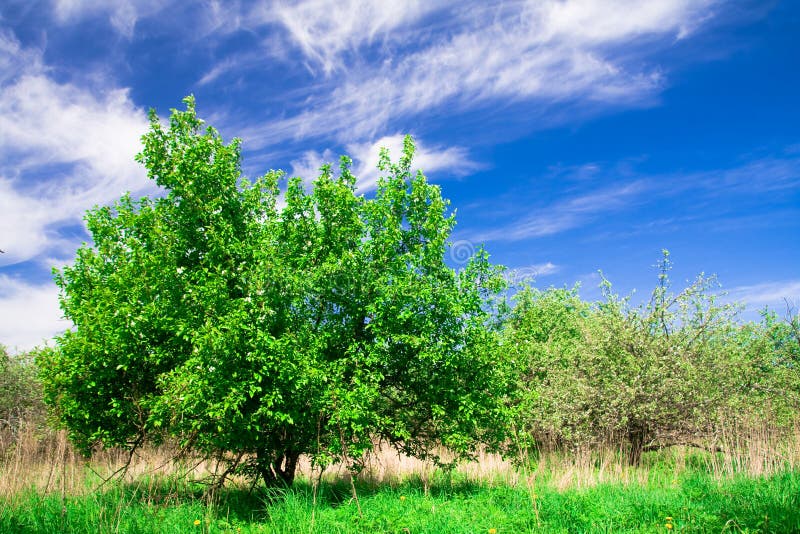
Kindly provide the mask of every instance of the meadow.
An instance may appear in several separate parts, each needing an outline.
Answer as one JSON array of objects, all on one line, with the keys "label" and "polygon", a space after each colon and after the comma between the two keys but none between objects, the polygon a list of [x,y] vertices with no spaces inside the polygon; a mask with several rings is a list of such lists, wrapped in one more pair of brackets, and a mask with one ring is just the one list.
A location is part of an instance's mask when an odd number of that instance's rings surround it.
[{"label": "meadow", "polygon": [[784,317],[765,309],[759,322],[741,322],[739,305],[721,300],[715,278],[701,275],[682,288],[671,288],[669,251],[662,252],[656,285],[647,301],[619,295],[601,274],[601,300],[583,301],[577,287],[540,289],[507,273],[480,248],[457,271],[446,263],[455,218],[438,188],[410,168],[416,146],[408,136],[398,164],[382,153],[378,168],[384,173],[373,198],[359,196],[348,158],[342,158],[338,176],[326,165],[309,192],[300,178],[289,179],[284,200],[280,200],[282,173],[271,172],[251,184],[240,181],[238,142],[224,143],[216,129],[202,129],[190,96],[185,111],[173,110],[168,129],[154,112],[139,160],[167,194],[159,199],[122,197],[114,206],[89,210],[86,219],[94,244],[79,249],[74,263],[55,272],[63,314],[74,326],[49,345],[15,356],[0,345],[0,532],[357,532],[370,533],[667,532],[800,532],[800,315],[788,301]]},{"label": "meadow", "polygon": [[426,533],[621,532],[800,532],[800,428],[788,434],[759,429],[747,435],[740,434],[718,447],[725,451],[712,453],[689,447],[674,447],[645,453],[639,466],[629,466],[624,450],[609,447],[595,450],[548,451],[529,458],[525,465],[515,466],[496,455],[486,453],[448,473],[421,461],[381,449],[371,455],[365,469],[350,483],[348,471],[335,465],[320,473],[304,461],[294,487],[266,489],[236,478],[221,489],[210,488],[204,481],[215,465],[186,458],[177,462],[166,448],[147,448],[134,457],[127,471],[104,483],[105,479],[128,460],[125,451],[102,451],[89,462],[76,455],[63,432],[23,430],[0,464],[0,532],[17,533],[88,532],[159,533],[209,532]]}]

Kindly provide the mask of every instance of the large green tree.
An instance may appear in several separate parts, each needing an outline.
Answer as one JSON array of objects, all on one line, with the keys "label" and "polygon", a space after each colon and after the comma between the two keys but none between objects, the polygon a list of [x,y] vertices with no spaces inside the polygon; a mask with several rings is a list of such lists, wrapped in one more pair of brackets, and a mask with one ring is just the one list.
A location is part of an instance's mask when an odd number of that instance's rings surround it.
[{"label": "large green tree", "polygon": [[55,272],[63,311],[75,326],[57,339],[57,348],[39,355],[46,395],[76,444],[88,453],[97,446],[135,446],[170,438],[187,450],[226,459],[230,468],[272,482],[292,483],[299,455],[308,454],[320,465],[341,457],[354,467],[378,439],[409,455],[438,459],[434,452],[442,444],[459,457],[470,456],[479,442],[496,442],[504,426],[497,421],[503,383],[496,363],[493,299],[505,288],[499,271],[481,250],[458,272],[445,263],[454,219],[440,193],[421,173],[410,173],[414,143],[407,137],[399,163],[392,163],[384,150],[378,166],[383,175],[372,198],[357,195],[349,160],[343,156],[337,173],[325,165],[309,192],[298,177],[283,186],[283,173],[272,171],[251,183],[241,177],[239,140],[225,145],[219,134],[196,117],[193,98],[186,99],[186,111],[173,110],[168,127],[162,126],[154,112],[138,160],[164,192],[161,197],[134,199],[126,195],[112,207],[96,207],[85,216],[93,242],[81,247],[73,264]]}]

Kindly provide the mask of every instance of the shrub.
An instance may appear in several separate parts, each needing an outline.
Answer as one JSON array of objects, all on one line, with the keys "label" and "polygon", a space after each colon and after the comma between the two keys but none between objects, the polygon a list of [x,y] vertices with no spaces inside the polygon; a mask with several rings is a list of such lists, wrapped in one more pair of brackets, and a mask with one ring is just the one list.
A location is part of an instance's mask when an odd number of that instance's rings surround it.
[{"label": "shrub", "polygon": [[648,302],[635,307],[611,291],[611,283],[603,279],[604,300],[592,304],[581,301],[576,290],[527,288],[520,292],[506,327],[503,344],[510,353],[517,370],[518,385],[510,400],[512,418],[524,445],[591,446],[603,441],[620,441],[627,446],[631,463],[638,463],[644,449],[673,444],[698,444],[718,432],[723,424],[749,424],[755,421],[785,424],[792,421],[798,404],[797,344],[791,321],[739,324],[736,305],[718,303],[713,279],[703,276],[676,294],[671,291],[668,273],[671,267],[666,250],[660,266],[659,281]]}]

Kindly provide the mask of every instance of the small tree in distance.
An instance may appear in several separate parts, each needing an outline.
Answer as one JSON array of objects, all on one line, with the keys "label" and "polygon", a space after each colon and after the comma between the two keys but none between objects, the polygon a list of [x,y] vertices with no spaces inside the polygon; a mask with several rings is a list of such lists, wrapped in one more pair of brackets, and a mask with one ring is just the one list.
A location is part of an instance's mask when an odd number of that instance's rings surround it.
[{"label": "small tree in distance", "polygon": [[595,303],[581,300],[576,289],[526,287],[515,296],[516,303],[504,331],[507,356],[514,362],[517,385],[510,398],[510,416],[520,446],[536,448],[595,448],[618,444],[627,450],[630,464],[639,464],[645,451],[676,445],[703,447],[714,451],[723,431],[768,423],[775,429],[793,426],[800,403],[796,318],[780,322],[769,314],[762,323],[738,323],[738,305],[718,301],[715,278],[702,275],[679,291],[673,292],[668,275],[672,265],[666,249],[659,264],[658,282],[648,301],[638,306],[612,292],[609,280],[602,278],[603,299]]},{"label": "small tree in distance", "polygon": [[38,357],[46,395],[75,443],[87,454],[96,447],[122,446],[134,449],[143,443],[176,440],[183,449],[226,459],[229,473],[242,472],[270,484],[292,483],[299,455],[307,454],[320,466],[342,457],[353,470],[378,439],[407,454],[439,461],[433,449],[441,444],[461,458],[470,456],[479,442],[498,442],[505,426],[497,420],[503,392],[501,372],[493,360],[497,344],[491,298],[505,289],[499,271],[480,250],[459,273],[444,262],[454,221],[438,188],[410,170],[415,145],[408,136],[397,165],[382,151],[379,167],[383,174],[373,199],[357,196],[349,159],[343,156],[337,177],[327,165],[308,193],[299,178],[289,180],[283,208],[277,207],[283,173],[271,171],[251,184],[241,177],[239,140],[226,145],[214,129],[204,128],[190,96],[185,111],[173,110],[168,128],[162,127],[154,111],[139,160],[166,194],[156,199],[123,197],[112,207],[97,207],[85,216],[93,242],[80,248],[73,264],[55,272],[64,313],[75,325]]}]

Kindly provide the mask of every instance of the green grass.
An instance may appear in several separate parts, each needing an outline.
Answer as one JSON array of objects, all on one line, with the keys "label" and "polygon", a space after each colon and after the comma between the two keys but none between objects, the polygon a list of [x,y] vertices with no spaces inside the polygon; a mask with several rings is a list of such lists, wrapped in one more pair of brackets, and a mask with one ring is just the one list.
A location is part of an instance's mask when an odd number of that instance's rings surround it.
[{"label": "green grass", "polygon": [[112,485],[103,491],[80,496],[43,495],[29,490],[0,502],[0,533],[87,533],[110,532],[137,533],[273,532],[280,533],[486,533],[495,528],[497,533],[553,532],[667,532],[665,517],[672,517],[673,532],[800,532],[800,472],[788,472],[766,478],[737,477],[719,481],[701,472],[690,472],[669,485],[654,481],[641,485],[608,484],[560,492],[547,485],[536,488],[535,509],[528,488],[499,484],[479,484],[436,477],[426,493],[420,481],[412,479],[395,485],[371,486],[363,483],[357,488],[362,515],[350,494],[349,484],[321,484],[315,501],[312,487],[300,481],[293,489],[267,493],[232,489],[224,490],[213,505],[206,504],[199,487],[167,480]]}]

